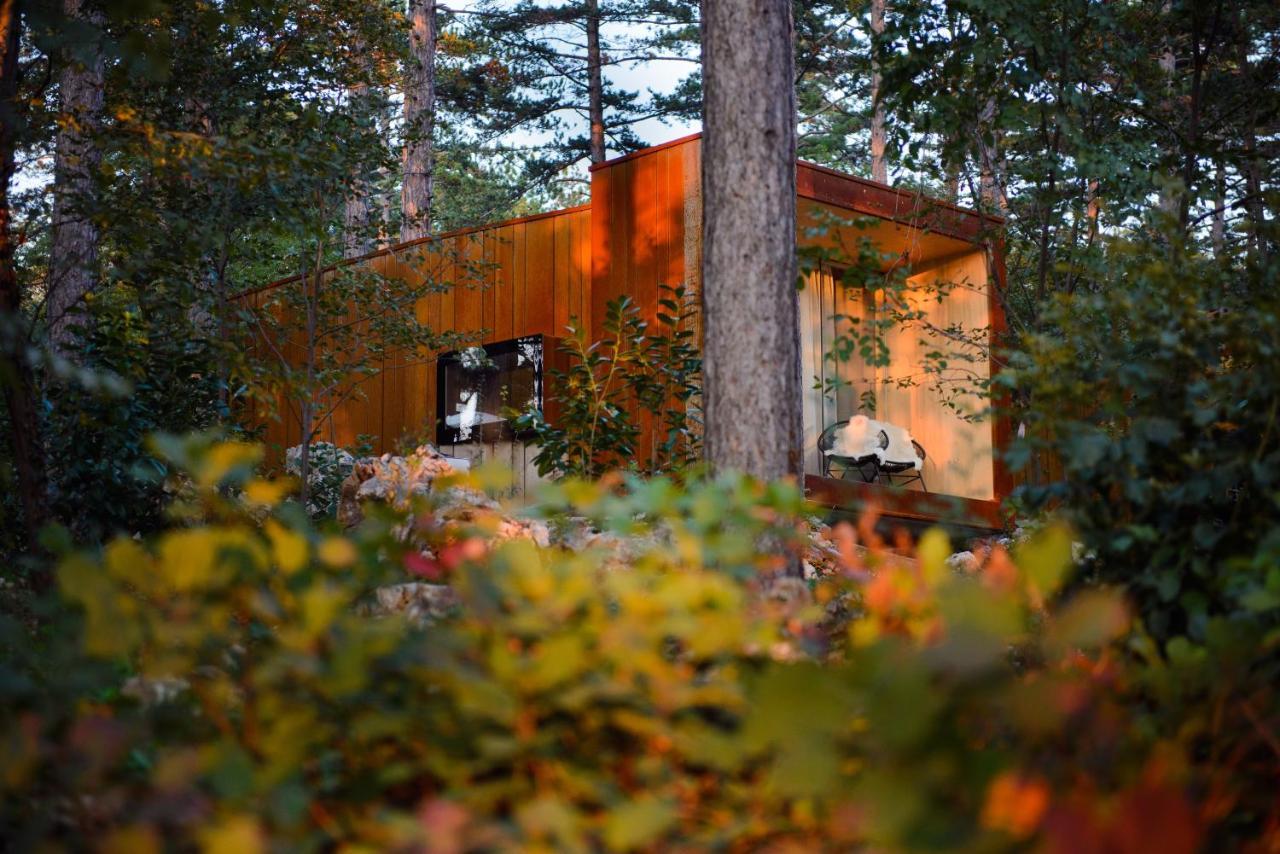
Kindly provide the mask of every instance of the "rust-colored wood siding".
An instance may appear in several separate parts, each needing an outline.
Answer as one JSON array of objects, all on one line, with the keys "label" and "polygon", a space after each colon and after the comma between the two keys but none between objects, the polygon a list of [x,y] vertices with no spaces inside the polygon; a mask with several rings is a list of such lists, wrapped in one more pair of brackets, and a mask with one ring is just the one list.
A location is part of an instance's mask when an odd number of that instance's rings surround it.
[{"label": "rust-colored wood siding", "polygon": [[[435,330],[473,334],[475,343],[489,343],[532,334],[560,336],[571,318],[588,318],[591,307],[590,241],[591,211],[585,206],[462,231],[385,250],[355,262],[368,265],[389,278],[420,284],[429,279],[443,288],[418,300],[414,308],[417,319]],[[409,442],[431,439],[436,417],[436,368],[434,353],[389,352],[379,372],[361,382],[362,395],[346,402],[321,426],[317,439],[353,447],[361,434],[373,437],[374,452],[383,453]],[[265,419],[266,441],[275,454],[301,440],[297,413],[278,400],[280,419]],[[300,287],[298,279],[287,279],[237,297],[257,309],[269,303],[276,288]],[[303,350],[297,341],[283,342],[284,354],[295,363],[302,361]]]},{"label": "rust-colored wood siding", "polygon": [[700,140],[692,138],[649,149],[595,167],[592,172],[591,209],[593,230],[592,251],[592,329],[600,329],[608,303],[626,294],[640,307],[643,316],[652,323],[656,315],[662,286],[684,286],[696,291],[701,265],[701,191]]}]

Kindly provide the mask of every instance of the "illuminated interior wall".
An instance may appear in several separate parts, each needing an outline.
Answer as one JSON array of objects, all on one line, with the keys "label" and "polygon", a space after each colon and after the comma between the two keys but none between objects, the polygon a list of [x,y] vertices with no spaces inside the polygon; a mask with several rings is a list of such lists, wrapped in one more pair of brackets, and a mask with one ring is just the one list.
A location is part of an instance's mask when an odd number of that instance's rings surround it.
[{"label": "illuminated interior wall", "polygon": [[[804,408],[806,472],[821,473],[817,439],[825,427],[859,413],[905,427],[927,451],[923,477],[931,492],[985,500],[994,499],[992,430],[978,387],[990,375],[986,351],[957,341],[969,335],[984,339],[988,323],[987,268],[983,252],[976,251],[934,263],[907,279],[906,310],[922,314],[920,320],[895,326],[885,334],[891,364],[873,369],[859,355],[846,364],[826,358],[837,333],[850,322],[837,317],[865,317],[868,311],[887,312],[882,293],[873,301],[862,289],[846,289],[827,268],[813,273],[801,294],[802,355],[806,386]],[[943,353],[951,367],[942,376],[926,370],[928,353]],[[848,383],[833,393],[813,387],[834,376]],[[874,391],[875,405],[870,409],[861,404],[863,391]]]}]

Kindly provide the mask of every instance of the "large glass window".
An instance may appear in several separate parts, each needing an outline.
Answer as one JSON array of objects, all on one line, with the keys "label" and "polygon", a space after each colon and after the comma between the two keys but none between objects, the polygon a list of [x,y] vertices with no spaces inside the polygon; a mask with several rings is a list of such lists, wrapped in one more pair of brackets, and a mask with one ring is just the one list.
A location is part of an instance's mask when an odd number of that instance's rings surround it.
[{"label": "large glass window", "polygon": [[517,436],[505,413],[511,410],[524,411],[532,407],[541,411],[543,406],[544,340],[542,336],[528,336],[492,344],[471,347],[443,354],[437,362],[437,442],[442,445],[512,441]]}]

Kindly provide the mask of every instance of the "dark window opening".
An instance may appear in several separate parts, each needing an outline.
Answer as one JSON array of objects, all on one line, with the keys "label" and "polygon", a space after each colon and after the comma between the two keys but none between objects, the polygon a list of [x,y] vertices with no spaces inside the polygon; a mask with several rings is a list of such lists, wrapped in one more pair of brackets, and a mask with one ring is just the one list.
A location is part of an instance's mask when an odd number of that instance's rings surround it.
[{"label": "dark window opening", "polygon": [[544,338],[538,334],[449,352],[439,357],[437,364],[437,442],[442,445],[509,441],[519,438],[505,413],[511,411],[543,410],[543,394]]}]

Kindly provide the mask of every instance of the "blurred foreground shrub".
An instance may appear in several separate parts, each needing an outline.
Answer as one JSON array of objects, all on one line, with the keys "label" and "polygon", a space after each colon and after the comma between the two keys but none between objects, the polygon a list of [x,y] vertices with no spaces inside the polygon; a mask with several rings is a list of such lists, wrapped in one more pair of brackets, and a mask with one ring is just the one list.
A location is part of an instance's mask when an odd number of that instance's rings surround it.
[{"label": "blurred foreground shrub", "polygon": [[[408,516],[372,513],[349,537],[312,523],[300,506],[280,502],[290,486],[255,477],[256,447],[170,441],[159,448],[195,485],[173,509],[173,527],[151,540],[117,539],[98,552],[67,555],[59,573],[64,598],[78,607],[52,609],[38,629],[4,623],[0,667],[0,837],[16,851],[46,845],[114,851],[388,850],[442,852],[502,850],[922,850],[1193,851],[1204,841],[1278,840],[1265,729],[1222,731],[1246,713],[1202,703],[1200,691],[1244,652],[1225,638],[1223,649],[1155,650],[1114,591],[1090,587],[1061,602],[1056,595],[1070,569],[1070,537],[1054,527],[1009,554],[997,547],[970,573],[948,568],[949,545],[938,531],[924,536],[913,561],[887,555],[869,527],[837,532],[845,571],[812,584],[768,579],[772,560],[758,542],[799,544],[796,492],[730,479],[680,489],[665,480],[635,481],[624,496],[606,485],[567,481],[552,488],[540,506],[554,525],[581,516],[634,545],[629,566],[619,568],[601,551],[538,547],[526,540],[496,541],[484,521],[443,531],[434,525],[429,495]],[[458,593],[456,614],[428,625],[368,616],[359,606],[378,585],[401,581],[424,560],[404,535],[410,527],[433,537],[431,561]],[[1251,714],[1266,726],[1270,693],[1251,698]]]}]

